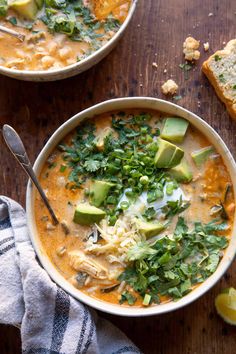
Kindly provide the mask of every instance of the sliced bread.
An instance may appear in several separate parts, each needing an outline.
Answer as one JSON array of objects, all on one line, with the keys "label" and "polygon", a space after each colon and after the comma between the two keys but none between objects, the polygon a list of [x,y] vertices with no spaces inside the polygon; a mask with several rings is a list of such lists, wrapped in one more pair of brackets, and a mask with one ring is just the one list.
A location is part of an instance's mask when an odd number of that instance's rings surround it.
[{"label": "sliced bread", "polygon": [[236,119],[236,39],[232,39],[234,40],[229,41],[224,49],[216,52],[206,60],[203,64],[202,69],[205,74],[215,89],[216,92],[219,97],[225,104],[228,111],[232,118]]}]

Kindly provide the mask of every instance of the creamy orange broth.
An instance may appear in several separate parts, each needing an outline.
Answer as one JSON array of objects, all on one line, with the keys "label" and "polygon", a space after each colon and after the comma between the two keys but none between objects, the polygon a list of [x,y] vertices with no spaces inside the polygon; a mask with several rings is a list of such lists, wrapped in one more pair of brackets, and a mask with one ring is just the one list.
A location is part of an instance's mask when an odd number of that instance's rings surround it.
[{"label": "creamy orange broth", "polygon": [[[22,20],[18,14],[12,10],[9,10],[6,19],[0,16],[0,25],[2,25],[25,35],[24,43],[15,38],[0,32],[0,65],[9,68],[21,70],[51,70],[61,68],[73,64],[87,56],[94,50],[91,50],[89,42],[83,41],[75,41],[70,39],[66,34],[60,33],[51,33],[48,28],[40,19],[36,19],[31,30],[24,28]],[[111,13],[115,19],[119,20],[120,24],[122,24],[127,16],[130,6],[131,0],[127,0],[119,6],[115,7]],[[96,33],[100,33],[104,35],[100,38],[98,38],[99,45],[104,45],[114,36],[115,32],[111,30],[106,32],[97,29]],[[17,26],[11,24],[8,20],[10,18],[16,18],[18,22]],[[105,19],[100,19],[101,23]]]},{"label": "creamy orange broth", "polygon": [[[70,171],[68,167],[64,172],[60,172],[60,168],[65,162],[62,157],[62,153],[56,149],[50,157],[49,162],[45,164],[40,175],[40,182],[48,198],[60,221],[66,221],[69,229],[69,234],[66,234],[61,226],[54,227],[51,223],[49,214],[38,194],[36,194],[35,205],[35,214],[37,227],[43,250],[60,273],[71,283],[78,288],[78,285],[75,277],[77,273],[70,265],[68,253],[75,250],[84,250],[84,241],[91,230],[91,226],[82,226],[73,222],[73,215],[77,202],[84,199],[84,189],[89,186],[89,181],[85,182],[81,189],[72,190],[64,188]],[[210,208],[215,204],[222,200],[225,192],[226,185],[231,183],[230,177],[221,157],[219,156],[213,159],[208,158],[207,162],[200,169],[195,166],[189,152],[211,145],[205,136],[192,126],[189,127],[183,143],[179,144],[185,151],[185,157],[191,166],[194,176],[192,182],[180,185],[186,195],[190,197],[191,205],[181,214],[189,225],[196,221],[200,221],[206,223],[214,218],[210,215]],[[117,289],[109,293],[102,293],[100,288],[105,288],[113,284],[117,284],[117,280],[115,276],[113,280],[107,281],[91,279],[88,285],[79,289],[85,293],[93,297],[109,302],[117,304],[121,296]],[[229,217],[228,223],[229,227],[223,234],[230,238],[234,213],[234,197],[232,188],[228,195],[225,207]],[[93,119],[97,129],[96,136],[107,127],[111,125],[111,114],[104,114]],[[95,259],[111,271],[115,271],[122,272],[122,266],[115,264],[109,264],[103,255],[98,256],[90,255],[91,259]],[[150,111],[153,115],[152,122],[157,121],[161,129],[165,115]],[[173,232],[178,216],[175,216],[171,225],[165,229],[164,234]],[[136,294],[138,299],[134,306],[142,306],[142,298]],[[63,247],[67,249],[63,255],[58,255],[58,251]],[[74,134],[72,132],[64,141],[69,143]],[[162,297],[161,301],[169,301],[168,297]],[[135,292],[128,286],[130,293]],[[49,167],[49,163],[53,163],[53,167]],[[139,112],[132,110],[132,114]]]}]

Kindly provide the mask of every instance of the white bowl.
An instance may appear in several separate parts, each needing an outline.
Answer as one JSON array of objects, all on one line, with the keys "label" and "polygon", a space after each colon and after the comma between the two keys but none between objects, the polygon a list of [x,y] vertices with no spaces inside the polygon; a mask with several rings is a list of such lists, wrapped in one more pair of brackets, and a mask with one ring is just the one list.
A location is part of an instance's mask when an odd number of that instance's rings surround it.
[{"label": "white bowl", "polygon": [[123,34],[132,17],[135,10],[136,6],[138,0],[132,0],[132,3],[130,7],[129,12],[124,22],[121,26],[119,30],[107,43],[98,50],[79,62],[64,67],[59,69],[51,70],[20,70],[12,69],[0,66],[0,73],[7,76],[21,80],[28,81],[52,81],[64,79],[81,73],[85,71],[95,65],[99,62],[106,56],[107,56],[116,45]]},{"label": "white bowl", "polygon": [[[144,308],[126,307],[105,302],[92,298],[78,290],[65,280],[52,264],[42,248],[35,224],[34,207],[34,189],[29,181],[27,189],[26,207],[28,224],[31,240],[35,250],[41,263],[53,280],[66,291],[74,297],[90,306],[102,311],[118,315],[127,316],[142,316],[155,315],[179,309],[195,300],[207,291],[220,279],[231,263],[236,252],[236,226],[235,217],[232,233],[232,237],[224,256],[219,265],[215,273],[204,282],[191,292],[178,301]],[[98,104],[79,113],[67,121],[59,127],[49,140],[39,155],[34,165],[35,175],[39,175],[43,165],[50,154],[62,139],[77,126],[83,120],[107,112],[114,110],[123,110],[133,108],[151,109],[165,112],[173,116],[177,115],[186,119],[204,134],[208,139],[216,148],[221,155],[228,170],[233,184],[234,192],[236,189],[236,164],[231,154],[223,141],[215,131],[203,120],[196,115],[183,108],[163,100],[152,98],[137,97],[135,98],[122,98],[111,100]]]}]

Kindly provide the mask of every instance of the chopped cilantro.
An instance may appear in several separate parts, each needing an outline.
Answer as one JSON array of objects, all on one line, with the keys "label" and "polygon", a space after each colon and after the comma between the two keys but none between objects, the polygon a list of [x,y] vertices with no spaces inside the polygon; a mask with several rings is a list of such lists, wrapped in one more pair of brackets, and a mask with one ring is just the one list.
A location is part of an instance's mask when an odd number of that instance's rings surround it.
[{"label": "chopped cilantro", "polygon": [[189,76],[188,72],[193,68],[193,67],[194,66],[189,63],[182,63],[184,64],[179,64],[179,66],[184,72],[185,81],[186,80],[188,80]]},{"label": "chopped cilantro", "polygon": [[216,54],[214,57],[214,58],[216,62],[221,60],[222,58],[218,55]]},{"label": "chopped cilantro", "polygon": [[173,95],[173,100],[178,101],[182,99],[183,97],[180,95],[175,95],[174,97]]},{"label": "chopped cilantro", "polygon": [[89,7],[84,4],[83,0],[46,0],[44,12],[40,17],[40,18],[46,25],[51,32],[63,33],[70,37],[71,40],[81,42],[81,41],[86,42],[89,46],[88,50],[82,55],[77,58],[78,61],[82,60],[92,52],[98,49],[102,46],[104,38],[108,31],[112,31],[117,32],[122,24],[110,14],[107,18],[102,21],[97,20],[93,13],[91,11]]},{"label": "chopped cilantro", "polygon": [[85,170],[89,172],[93,172],[97,171],[100,167],[101,166],[101,162],[96,160],[90,159],[86,161],[85,160],[84,166]]},{"label": "chopped cilantro", "polygon": [[226,80],[223,73],[219,75],[219,81],[222,83],[226,83]]},{"label": "chopped cilantro", "polygon": [[165,205],[162,209],[163,211],[166,215],[166,217],[171,217],[182,212],[190,206],[190,203],[188,202],[183,202],[182,197],[179,198],[181,199],[174,201],[168,201],[166,207]]},{"label": "chopped cilantro", "polygon": [[151,295],[150,302],[158,302],[160,295],[164,295],[176,300],[187,294],[192,288],[194,284],[202,282],[213,273],[214,273],[220,261],[222,255],[220,251],[228,245],[227,239],[223,236],[218,236],[217,231],[226,229],[225,223],[220,223],[213,221],[204,225],[197,222],[192,231],[189,230],[183,218],[179,218],[173,237],[167,236],[157,240],[152,246],[146,242],[140,243],[129,250],[128,259],[134,261],[119,277],[119,281],[124,281],[128,284],[145,299],[146,293]]},{"label": "chopped cilantro", "polygon": [[55,162],[51,162],[53,163],[49,163],[48,168],[51,169],[55,168],[57,165],[57,163]]},{"label": "chopped cilantro", "polygon": [[137,298],[130,293],[131,292],[126,291],[121,294],[121,298],[119,302],[121,304],[122,304],[127,301],[129,305],[134,305],[135,301],[136,303]]},{"label": "chopped cilantro", "polygon": [[61,173],[65,172],[65,171],[67,167],[66,165],[61,165],[60,170]]}]

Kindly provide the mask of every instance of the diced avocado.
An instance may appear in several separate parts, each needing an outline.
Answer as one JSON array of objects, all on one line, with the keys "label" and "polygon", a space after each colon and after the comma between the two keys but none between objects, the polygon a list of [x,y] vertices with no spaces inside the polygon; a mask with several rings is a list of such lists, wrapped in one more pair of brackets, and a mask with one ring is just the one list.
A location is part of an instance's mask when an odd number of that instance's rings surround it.
[{"label": "diced avocado", "polygon": [[95,139],[95,144],[97,148],[99,151],[103,151],[104,147],[104,141],[106,137],[115,132],[114,131],[111,127],[110,127],[105,128],[103,131],[102,130],[99,134]]},{"label": "diced avocado", "polygon": [[214,151],[214,150],[213,146],[209,146],[198,150],[191,153],[191,155],[194,161],[198,168],[199,167],[200,167]]},{"label": "diced avocado", "polygon": [[110,189],[110,188],[114,186],[114,184],[109,182],[97,180],[96,180],[91,183],[90,192],[91,195],[90,200],[91,204],[97,207],[99,207],[103,202],[105,200]]},{"label": "diced avocado", "polygon": [[156,235],[162,231],[165,227],[162,223],[158,222],[153,223],[147,222],[142,221],[138,219],[136,219],[136,224],[137,228],[142,235],[146,237],[146,239],[150,238]]},{"label": "diced avocado", "polygon": [[193,176],[189,165],[186,160],[183,159],[180,164],[170,169],[169,172],[176,180],[178,182],[187,183],[191,181]]},{"label": "diced avocado", "polygon": [[184,151],[175,145],[167,141],[162,139],[158,139],[158,150],[155,157],[155,165],[159,168],[167,168],[172,167],[178,164],[181,160],[184,154]]},{"label": "diced avocado", "polygon": [[182,159],[184,155],[184,151],[178,147],[176,147],[176,150],[169,164],[169,168],[173,167],[179,164]]},{"label": "diced avocado", "polygon": [[85,225],[90,225],[94,223],[96,223],[102,220],[106,215],[106,213],[102,210],[86,203],[81,203],[77,205],[74,215],[73,221],[78,224]]},{"label": "diced avocado", "polygon": [[38,11],[38,8],[36,3],[35,0],[14,0],[10,2],[9,3],[9,8],[13,9],[14,10],[18,13],[25,18],[33,21]]},{"label": "diced avocado", "polygon": [[172,142],[181,143],[183,140],[185,136],[189,123],[188,121],[182,118],[176,118],[167,118],[165,121],[163,129],[161,133],[161,137]]}]

